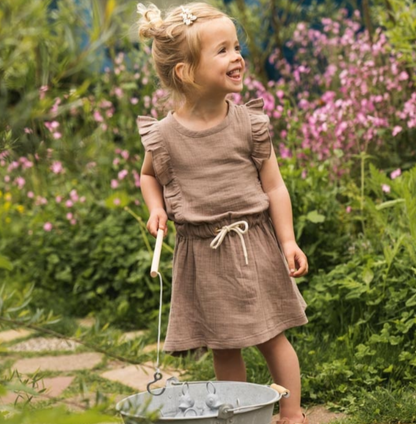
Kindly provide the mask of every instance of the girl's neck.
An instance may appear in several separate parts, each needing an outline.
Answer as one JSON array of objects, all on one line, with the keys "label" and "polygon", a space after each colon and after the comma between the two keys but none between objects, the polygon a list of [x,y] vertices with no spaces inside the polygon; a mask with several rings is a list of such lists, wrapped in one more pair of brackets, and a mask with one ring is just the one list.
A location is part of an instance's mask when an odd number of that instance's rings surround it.
[{"label": "girl's neck", "polygon": [[175,110],[174,115],[177,121],[184,126],[192,130],[205,130],[215,126],[222,122],[226,118],[228,111],[228,105],[224,98],[216,100],[211,99],[209,100],[203,98],[191,100],[187,99],[180,107]]}]

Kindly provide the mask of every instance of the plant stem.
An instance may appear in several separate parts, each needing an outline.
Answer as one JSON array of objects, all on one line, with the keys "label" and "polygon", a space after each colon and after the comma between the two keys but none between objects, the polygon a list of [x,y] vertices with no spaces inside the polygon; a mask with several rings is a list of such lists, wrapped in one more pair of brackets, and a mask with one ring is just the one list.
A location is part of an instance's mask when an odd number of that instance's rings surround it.
[{"label": "plant stem", "polygon": [[373,35],[374,29],[371,21],[370,8],[368,0],[362,0],[363,15],[364,23],[368,31],[370,44],[373,44]]},{"label": "plant stem", "polygon": [[360,159],[361,157],[361,180],[360,197],[360,201],[361,221],[363,234],[367,233],[366,232],[365,230],[364,215],[364,204],[365,200],[364,196],[365,184],[365,164],[366,154],[365,152],[361,152]]},{"label": "plant stem", "polygon": [[115,354],[108,351],[103,348],[88,342],[76,337],[66,336],[52,330],[37,326],[33,324],[27,323],[17,320],[10,319],[8,318],[0,317],[0,321],[6,324],[11,327],[23,327],[34,330],[38,332],[50,335],[58,338],[75,342],[80,344],[92,350],[103,354],[114,359],[115,359],[135,365],[140,365],[150,369],[154,368],[144,364],[140,360],[127,358],[120,355]]}]

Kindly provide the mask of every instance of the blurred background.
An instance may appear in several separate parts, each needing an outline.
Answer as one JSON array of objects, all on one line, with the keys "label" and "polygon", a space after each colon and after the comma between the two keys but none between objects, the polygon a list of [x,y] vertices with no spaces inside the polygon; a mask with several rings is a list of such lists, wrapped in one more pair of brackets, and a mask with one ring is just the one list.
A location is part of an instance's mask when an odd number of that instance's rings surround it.
[{"label": "blurred background", "polygon": [[[262,96],[270,122],[277,159],[292,199],[297,240],[309,258],[310,274],[297,280],[308,305],[309,325],[288,332],[301,360],[304,404],[324,403],[358,417],[361,422],[415,422],[414,404],[416,352],[416,91],[415,87],[416,41],[416,3],[410,0],[314,1],[271,0],[211,2],[236,19],[247,67],[244,92],[231,98],[239,104]],[[29,325],[53,330],[70,337],[76,333],[75,319],[90,316],[114,331],[148,329],[155,337],[159,284],[149,276],[154,240],[146,234],[145,225],[148,215],[140,193],[140,169],[144,155],[136,127],[137,114],[162,118],[164,93],[151,66],[151,45],[138,43],[136,3],[111,0],[2,0],[0,4],[0,269],[1,293],[0,324],[5,328]],[[172,224],[163,250],[161,266],[165,287],[164,326],[168,317],[174,228]],[[250,381],[269,382],[264,363],[253,348],[245,352]],[[213,378],[209,354],[197,367],[187,366],[195,379]],[[130,360],[136,353],[106,339],[104,343],[95,333],[95,341]],[[177,1],[154,1],[161,8],[182,3]]]}]

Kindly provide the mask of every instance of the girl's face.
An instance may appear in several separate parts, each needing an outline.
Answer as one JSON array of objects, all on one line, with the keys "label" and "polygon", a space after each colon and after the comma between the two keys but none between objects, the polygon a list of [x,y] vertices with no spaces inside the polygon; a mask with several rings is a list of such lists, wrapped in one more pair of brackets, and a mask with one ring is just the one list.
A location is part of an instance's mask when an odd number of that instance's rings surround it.
[{"label": "girl's face", "polygon": [[236,29],[232,21],[225,17],[213,20],[202,24],[199,34],[201,43],[200,63],[195,73],[195,82],[199,85],[203,87],[203,93],[214,97],[223,96],[235,92],[240,92],[243,87],[243,76],[245,68],[245,64],[241,54],[239,42],[237,36]]}]

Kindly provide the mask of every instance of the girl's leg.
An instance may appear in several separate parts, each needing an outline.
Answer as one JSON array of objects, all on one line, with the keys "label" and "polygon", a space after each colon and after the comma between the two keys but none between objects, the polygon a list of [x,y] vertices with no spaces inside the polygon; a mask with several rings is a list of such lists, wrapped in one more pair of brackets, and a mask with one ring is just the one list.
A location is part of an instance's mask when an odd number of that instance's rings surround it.
[{"label": "girl's leg", "polygon": [[218,381],[239,381],[246,382],[246,370],[244,361],[241,354],[241,349],[213,349],[214,365],[215,374]]},{"label": "girl's leg", "polygon": [[283,333],[274,338],[264,343],[257,346],[260,351],[263,355],[266,361],[274,382],[290,390],[290,398],[283,398],[280,402],[280,418],[286,417],[294,423],[302,423],[304,418],[300,406],[301,394],[300,371],[297,355],[292,346]]}]

